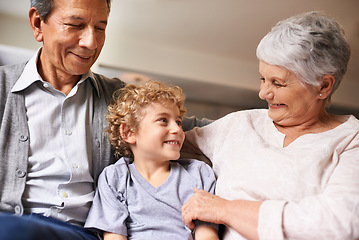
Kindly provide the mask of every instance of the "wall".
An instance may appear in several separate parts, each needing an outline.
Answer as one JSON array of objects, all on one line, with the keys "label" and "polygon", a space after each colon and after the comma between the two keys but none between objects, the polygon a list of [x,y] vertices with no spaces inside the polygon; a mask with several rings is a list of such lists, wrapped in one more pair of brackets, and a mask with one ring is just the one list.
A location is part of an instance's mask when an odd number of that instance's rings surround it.
[{"label": "wall", "polygon": [[[111,42],[108,38],[103,51],[93,70],[106,75],[119,77],[122,72],[135,72],[142,73],[154,79],[172,83],[181,86],[187,96],[187,104],[188,114],[215,119],[233,111],[250,108],[266,107],[259,99],[257,93],[257,83],[253,84],[253,75],[257,76],[257,63],[222,58],[191,52],[186,52],[164,47],[142,44],[136,41]],[[0,45],[18,47],[24,51],[24,55],[18,55],[16,49],[11,49],[10,54],[11,59],[7,58],[8,63],[21,62],[26,59],[41,46],[34,38],[27,19],[8,15],[0,13],[0,28],[2,32],[0,36]],[[352,98],[357,95],[357,86],[345,82],[334,96],[336,103],[332,107],[331,111],[335,113],[359,115],[359,110],[355,107],[358,103]],[[120,51],[114,56],[110,48],[115,44],[121,44]],[[0,53],[0,65],[3,60],[4,53],[9,54],[9,49]],[[236,86],[237,78],[241,79],[241,86]],[[120,64],[123,68],[113,67],[113,63]],[[162,74],[155,74],[156,70]],[[107,30],[111,32],[111,27]],[[193,91],[194,89],[203,91]]]},{"label": "wall", "polygon": [[[200,118],[204,117],[212,119],[220,118],[228,113],[242,109],[255,107],[263,105],[257,96],[257,91],[249,89],[233,88],[230,83],[226,83],[224,76],[219,76],[218,73],[208,66],[217,65],[228,69],[228,72],[234,72],[234,75],[241,75],[240,64],[223,59],[221,60],[215,60],[206,56],[189,53],[185,54],[181,52],[174,50],[150,48],[140,48],[129,43],[129,48],[123,49],[121,56],[126,60],[124,65],[131,68],[112,68],[106,65],[118,60],[106,58],[106,51],[110,51],[110,47],[105,48],[93,70],[110,77],[118,77],[125,72],[131,72],[137,69],[143,69],[134,71],[145,74],[154,80],[158,80],[178,85],[183,88],[187,97],[186,104],[187,112],[188,116],[195,115]],[[41,45],[34,38],[27,19],[8,15],[0,13],[0,28],[3,32],[0,35],[0,65],[17,63],[22,62],[30,58]],[[185,71],[188,78],[180,77],[176,77],[174,73],[180,69],[183,61],[190,65],[190,62],[203,62],[202,67],[193,71]],[[138,65],[136,59],[143,58],[143,56],[155,56],[162,61],[153,61],[149,60],[146,64]],[[164,69],[163,74],[152,74],[148,71],[159,68]],[[192,89],[203,89],[202,94],[192,93]],[[176,62],[171,64],[171,66],[176,66],[176,70],[168,65],[169,58]],[[223,85],[217,82],[218,79],[224,79]],[[136,54],[127,50],[126,49],[136,49]],[[252,99],[250,105],[247,104],[248,99]],[[171,58],[171,55],[176,55],[176,58]],[[208,82],[203,82],[203,79],[208,79]],[[113,44],[106,42],[107,46]],[[147,62],[144,58],[142,62]]]},{"label": "wall", "polygon": [[27,18],[26,17],[22,18],[11,16],[6,14],[0,13],[0,27],[1,31],[0,38],[0,44],[13,46],[22,48],[26,49],[35,50],[42,45],[35,40]]}]

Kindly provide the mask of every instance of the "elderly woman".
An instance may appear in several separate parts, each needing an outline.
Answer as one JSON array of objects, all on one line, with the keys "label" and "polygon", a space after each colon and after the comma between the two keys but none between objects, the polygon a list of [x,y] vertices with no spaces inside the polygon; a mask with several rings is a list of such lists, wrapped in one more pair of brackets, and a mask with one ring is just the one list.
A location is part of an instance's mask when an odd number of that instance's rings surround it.
[{"label": "elderly woman", "polygon": [[182,217],[185,224],[192,229],[194,218],[226,225],[223,239],[339,239],[359,239],[359,121],[353,116],[342,116],[329,114],[325,108],[334,92],[338,87],[346,71],[350,55],[350,48],[344,37],[343,29],[337,22],[316,12],[310,12],[278,23],[262,40],[257,49],[261,79],[259,97],[268,102],[268,109],[249,110],[232,113],[203,128],[197,128],[187,133],[187,140],[202,151],[212,162],[218,181],[216,189],[217,196],[195,189],[193,197],[182,206]]}]

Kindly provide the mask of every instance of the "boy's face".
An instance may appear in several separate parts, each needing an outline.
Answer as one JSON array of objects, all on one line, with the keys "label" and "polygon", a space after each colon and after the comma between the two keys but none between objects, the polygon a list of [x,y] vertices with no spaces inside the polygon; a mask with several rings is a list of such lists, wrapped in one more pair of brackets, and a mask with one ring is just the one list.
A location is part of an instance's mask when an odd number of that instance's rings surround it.
[{"label": "boy's face", "polygon": [[184,141],[185,136],[181,126],[182,120],[180,116],[178,107],[172,103],[163,104],[161,103],[153,103],[144,110],[144,116],[139,125],[138,131],[134,134],[135,142],[131,147],[135,160],[138,159],[149,161],[162,161],[177,160],[180,156],[180,150]]}]

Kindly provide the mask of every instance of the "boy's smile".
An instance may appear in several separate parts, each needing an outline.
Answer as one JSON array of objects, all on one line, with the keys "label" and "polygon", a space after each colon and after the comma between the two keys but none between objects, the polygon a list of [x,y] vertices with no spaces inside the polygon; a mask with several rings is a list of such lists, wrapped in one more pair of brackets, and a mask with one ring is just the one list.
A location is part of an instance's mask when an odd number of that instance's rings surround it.
[{"label": "boy's smile", "polygon": [[153,103],[144,109],[144,115],[139,125],[138,131],[134,134],[135,138],[135,143],[131,148],[136,161],[140,159],[146,161],[152,161],[160,163],[172,160],[177,160],[180,156],[180,150],[184,141],[185,136],[181,126],[182,122],[180,115],[178,106],[170,102],[165,103]]}]

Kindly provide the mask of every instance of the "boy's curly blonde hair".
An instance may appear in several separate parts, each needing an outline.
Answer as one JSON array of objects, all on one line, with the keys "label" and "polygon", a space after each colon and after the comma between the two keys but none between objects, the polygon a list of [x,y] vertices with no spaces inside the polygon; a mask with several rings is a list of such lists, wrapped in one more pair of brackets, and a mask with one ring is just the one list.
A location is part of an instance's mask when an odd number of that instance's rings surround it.
[{"label": "boy's curly blonde hair", "polygon": [[109,125],[105,130],[108,135],[111,145],[115,150],[115,154],[118,158],[119,156],[132,157],[132,152],[128,143],[122,139],[120,128],[121,124],[125,124],[130,127],[130,131],[135,132],[138,130],[139,124],[144,116],[144,109],[153,103],[160,103],[167,104],[172,103],[178,106],[180,114],[180,118],[184,116],[186,112],[184,105],[185,97],[180,87],[176,86],[169,86],[156,81],[149,81],[141,86],[130,84],[114,92],[112,101],[108,107],[109,114],[105,117]]}]

